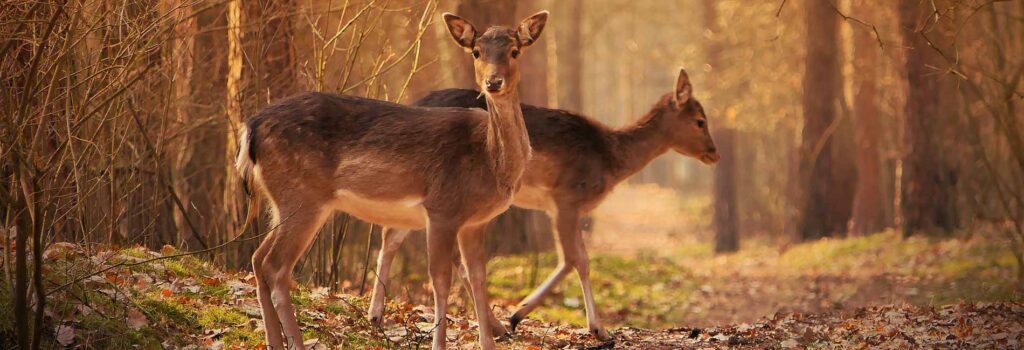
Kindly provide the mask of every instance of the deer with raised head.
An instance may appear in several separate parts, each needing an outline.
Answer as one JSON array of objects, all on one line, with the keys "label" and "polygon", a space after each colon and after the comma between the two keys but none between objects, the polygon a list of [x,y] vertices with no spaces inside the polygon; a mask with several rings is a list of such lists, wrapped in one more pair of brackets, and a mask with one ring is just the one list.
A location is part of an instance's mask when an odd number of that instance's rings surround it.
[{"label": "deer with raised head", "polygon": [[477,108],[413,107],[364,98],[311,92],[300,94],[266,107],[247,121],[240,135],[241,145],[236,167],[256,184],[271,205],[271,230],[253,255],[252,262],[257,282],[257,295],[265,325],[267,346],[274,349],[303,348],[302,336],[289,295],[293,268],[329,215],[340,210],[363,220],[396,229],[426,229],[429,272],[435,300],[433,350],[446,348],[446,313],[451,277],[452,259],[461,256],[479,323],[479,343],[483,349],[494,349],[492,326],[504,334],[502,325],[493,326],[486,293],[483,229],[488,222],[509,207],[531,153],[518,95],[520,51],[534,43],[544,28],[549,13],[542,11],[527,18],[516,28],[494,26],[481,33],[470,22],[446,12],[442,17],[455,41],[473,55],[476,81],[482,89],[487,111]]},{"label": "deer with raised head", "polygon": [[[632,125],[617,129],[613,129],[587,117],[565,111],[522,104],[522,109],[533,152],[513,204],[517,207],[542,210],[551,216],[560,260],[558,266],[543,283],[524,299],[510,321],[512,331],[569,272],[576,270],[581,284],[590,332],[599,340],[610,340],[609,335],[599,321],[589,279],[589,260],[580,229],[580,219],[595,209],[615,186],[644,167],[657,157],[671,150],[709,164],[717,162],[719,157],[709,131],[707,117],[701,104],[692,97],[692,86],[685,70],[680,70],[674,91],[664,95],[648,112]],[[393,255],[408,234],[408,230],[390,229],[384,232],[382,246],[378,258],[378,279],[373,292],[369,314],[371,320],[380,320],[385,297],[384,292]],[[447,89],[432,92],[414,104],[420,106],[449,106],[489,108],[477,91],[462,89]]]}]

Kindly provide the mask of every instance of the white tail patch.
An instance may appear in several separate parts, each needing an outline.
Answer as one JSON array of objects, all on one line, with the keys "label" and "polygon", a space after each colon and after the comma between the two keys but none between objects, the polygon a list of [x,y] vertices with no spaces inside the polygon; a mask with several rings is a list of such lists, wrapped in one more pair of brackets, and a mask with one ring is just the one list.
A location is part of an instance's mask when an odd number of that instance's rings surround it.
[{"label": "white tail patch", "polygon": [[248,175],[254,164],[252,160],[249,156],[250,138],[250,131],[247,126],[242,125],[238,140],[239,143],[237,157],[236,156],[235,166],[238,172],[244,177]]}]

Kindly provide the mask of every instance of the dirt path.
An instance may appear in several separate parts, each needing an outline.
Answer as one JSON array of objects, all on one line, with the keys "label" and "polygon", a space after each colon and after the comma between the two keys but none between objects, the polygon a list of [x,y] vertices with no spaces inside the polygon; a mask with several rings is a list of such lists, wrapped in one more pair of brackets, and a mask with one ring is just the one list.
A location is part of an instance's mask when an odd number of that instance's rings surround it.
[{"label": "dirt path", "polygon": [[908,349],[913,348],[938,349],[1003,349],[1018,348],[1024,341],[1024,306],[1018,303],[978,304],[963,303],[939,308],[922,308],[904,304],[860,308],[847,312],[829,312],[817,314],[781,313],[753,322],[705,328],[675,328],[659,331],[630,328],[617,329],[614,333],[615,341],[600,344],[577,331],[559,328],[527,327],[508,348],[637,349],[684,349],[731,348],[740,349],[835,348]]}]

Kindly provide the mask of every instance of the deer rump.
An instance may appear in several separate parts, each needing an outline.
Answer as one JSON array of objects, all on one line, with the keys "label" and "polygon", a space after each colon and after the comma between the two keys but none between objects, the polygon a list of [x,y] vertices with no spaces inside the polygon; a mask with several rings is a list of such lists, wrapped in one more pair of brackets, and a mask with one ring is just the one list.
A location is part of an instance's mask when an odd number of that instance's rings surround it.
[{"label": "deer rump", "polygon": [[[280,193],[266,193],[273,202],[282,196],[301,196],[310,203],[324,203],[366,221],[397,228],[420,229],[426,226],[426,210],[444,212],[448,208],[459,208],[468,202],[503,194],[493,193],[494,174],[488,166],[484,137],[488,115],[483,110],[466,108],[428,108],[403,105],[357,97],[312,92],[293,96],[267,107],[248,120],[241,144],[238,165],[244,176],[254,175],[265,189],[289,189]],[[438,175],[454,172],[473,173],[457,182]],[[279,171],[267,171],[270,167]]]}]

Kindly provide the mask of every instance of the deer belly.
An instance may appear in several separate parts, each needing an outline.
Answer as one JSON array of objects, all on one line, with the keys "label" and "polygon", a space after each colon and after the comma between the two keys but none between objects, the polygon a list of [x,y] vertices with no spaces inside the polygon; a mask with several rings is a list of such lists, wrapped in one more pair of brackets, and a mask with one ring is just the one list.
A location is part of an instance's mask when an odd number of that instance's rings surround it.
[{"label": "deer belly", "polygon": [[350,191],[344,190],[338,190],[335,194],[336,199],[334,205],[336,209],[347,213],[361,220],[393,228],[414,229],[424,228],[426,224],[426,211],[422,204],[422,198],[414,197],[392,200],[381,200],[363,197]]},{"label": "deer belly", "polygon": [[555,204],[550,189],[538,186],[526,186],[525,183],[515,195],[513,205],[521,208],[542,210],[547,211],[551,211],[555,209]]}]

